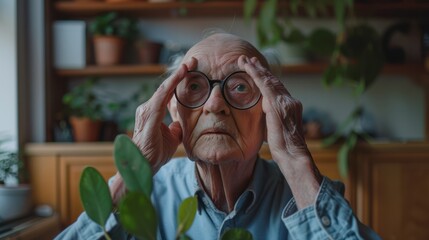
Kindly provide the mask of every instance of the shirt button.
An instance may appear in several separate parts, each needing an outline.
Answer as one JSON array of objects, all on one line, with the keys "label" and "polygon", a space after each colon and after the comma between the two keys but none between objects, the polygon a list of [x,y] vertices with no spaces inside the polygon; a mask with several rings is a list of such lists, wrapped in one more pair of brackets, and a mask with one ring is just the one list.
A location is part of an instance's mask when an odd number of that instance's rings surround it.
[{"label": "shirt button", "polygon": [[326,227],[329,227],[331,223],[329,217],[327,216],[323,216],[321,219],[322,224]]}]

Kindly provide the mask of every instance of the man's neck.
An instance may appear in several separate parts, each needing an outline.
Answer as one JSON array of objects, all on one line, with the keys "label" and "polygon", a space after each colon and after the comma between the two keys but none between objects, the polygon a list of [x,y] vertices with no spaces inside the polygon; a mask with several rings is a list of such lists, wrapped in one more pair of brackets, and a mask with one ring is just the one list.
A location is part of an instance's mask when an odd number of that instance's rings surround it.
[{"label": "man's neck", "polygon": [[210,197],[215,205],[218,209],[227,213],[232,211],[237,200],[240,196],[243,193],[250,183],[256,161],[256,158],[252,163],[248,162],[231,162],[215,165],[201,161],[196,161],[197,170],[197,178],[199,183],[204,190]]}]

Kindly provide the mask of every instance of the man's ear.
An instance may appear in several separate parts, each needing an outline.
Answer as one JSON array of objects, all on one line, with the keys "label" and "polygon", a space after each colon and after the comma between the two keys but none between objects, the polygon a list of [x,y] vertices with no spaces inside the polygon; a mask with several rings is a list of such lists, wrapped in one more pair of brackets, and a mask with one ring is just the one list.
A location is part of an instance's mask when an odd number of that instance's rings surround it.
[{"label": "man's ear", "polygon": [[173,122],[176,121],[178,121],[178,117],[177,102],[176,98],[173,94],[173,96],[167,106],[168,109]]}]

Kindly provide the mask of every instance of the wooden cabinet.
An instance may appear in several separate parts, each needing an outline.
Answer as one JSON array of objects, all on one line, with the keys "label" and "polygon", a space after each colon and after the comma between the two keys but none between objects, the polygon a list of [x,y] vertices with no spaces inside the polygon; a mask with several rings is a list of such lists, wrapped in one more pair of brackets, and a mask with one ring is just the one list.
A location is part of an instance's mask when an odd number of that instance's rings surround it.
[{"label": "wooden cabinet", "polygon": [[[387,143],[383,144],[369,144],[359,145],[351,157],[349,179],[343,179],[346,185],[346,197],[360,220],[371,227],[385,239],[428,239],[429,211],[429,143]],[[28,144],[26,148],[27,159],[31,176],[35,204],[50,204],[60,213],[61,222],[64,227],[72,223],[83,210],[80,200],[78,186],[81,173],[84,167],[89,165],[98,169],[106,179],[114,175],[116,171],[112,157],[113,144],[109,143],[73,144]],[[339,179],[336,161],[337,148],[323,148],[318,142],[309,142],[308,146],[319,169],[323,174],[334,180]],[[270,159],[270,153],[267,145],[263,145],[260,152],[261,157]],[[180,147],[174,156],[184,156],[184,150]]]},{"label": "wooden cabinet", "polygon": [[98,143],[96,144],[29,144],[26,148],[27,161],[30,174],[30,180],[33,190],[33,200],[35,205],[44,204],[49,204],[59,213],[62,226],[66,226],[75,221],[76,219],[83,210],[80,199],[79,188],[80,177],[83,170],[86,166],[90,166],[94,167],[102,174],[106,181],[116,173],[116,170],[112,156],[113,147],[111,143]]},{"label": "wooden cabinet", "polygon": [[80,177],[84,168],[87,166],[91,166],[95,168],[99,171],[106,181],[116,173],[116,170],[112,156],[107,155],[105,156],[60,156],[58,160],[59,162],[59,176],[60,180],[59,191],[59,195],[61,218],[62,222],[67,225],[76,220],[83,210],[81,203],[79,188]]},{"label": "wooden cabinet", "polygon": [[365,147],[359,154],[358,160],[362,166],[359,171],[359,178],[361,181],[359,185],[358,198],[361,204],[358,208],[362,211],[361,219],[370,224],[376,232],[380,234],[384,239],[429,239],[429,232],[427,228],[429,225],[429,204],[429,146],[422,144],[417,144],[410,146],[398,144],[389,148],[381,147],[376,148],[372,147]]},{"label": "wooden cabinet", "polygon": [[[116,173],[116,168],[112,156],[113,148],[113,144],[109,143],[67,144],[46,143],[48,144],[27,144],[26,151],[27,160],[30,172],[30,181],[34,189],[33,196],[35,204],[49,204],[59,213],[62,225],[65,227],[74,222],[79,215],[83,210],[80,199],[79,190],[79,184],[81,173],[86,166],[91,166],[96,168],[103,176],[107,180]],[[339,176],[336,164],[336,149],[327,149],[323,148],[317,143],[310,143],[310,148],[314,158],[321,172],[333,179],[338,179]],[[351,182],[347,182],[347,199],[353,204],[353,191],[354,187]],[[272,159],[267,145],[263,145],[260,152],[261,157],[267,159]],[[185,156],[184,148],[180,147],[174,156]]]}]

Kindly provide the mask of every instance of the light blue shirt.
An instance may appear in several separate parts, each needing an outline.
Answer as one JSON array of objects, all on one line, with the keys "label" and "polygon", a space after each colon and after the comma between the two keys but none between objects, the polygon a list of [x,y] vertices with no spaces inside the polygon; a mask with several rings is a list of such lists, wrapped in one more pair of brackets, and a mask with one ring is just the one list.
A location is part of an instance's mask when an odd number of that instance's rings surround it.
[{"label": "light blue shirt", "polygon": [[[244,228],[251,232],[255,240],[294,239],[380,239],[372,230],[360,223],[353,213],[348,203],[343,197],[344,187],[342,183],[332,181],[325,177],[323,178],[315,204],[298,211],[289,186],[276,164],[272,161],[258,159],[254,170],[253,179],[248,187],[239,198],[235,204],[233,211],[226,213],[218,210],[209,197],[198,184],[195,173],[195,163],[186,158],[178,158],[172,160],[160,169],[154,177],[154,189],[152,195],[152,201],[158,213],[159,223],[158,239],[174,240],[177,225],[176,217],[180,203],[189,196],[197,195],[199,200],[199,206],[193,225],[186,234],[195,240],[206,239],[219,239],[224,232],[231,228]],[[94,223],[83,212],[78,220],[59,235],[56,239],[100,239],[103,235],[102,229]],[[106,227],[113,239],[131,239],[120,226],[113,213],[107,222]]]}]

